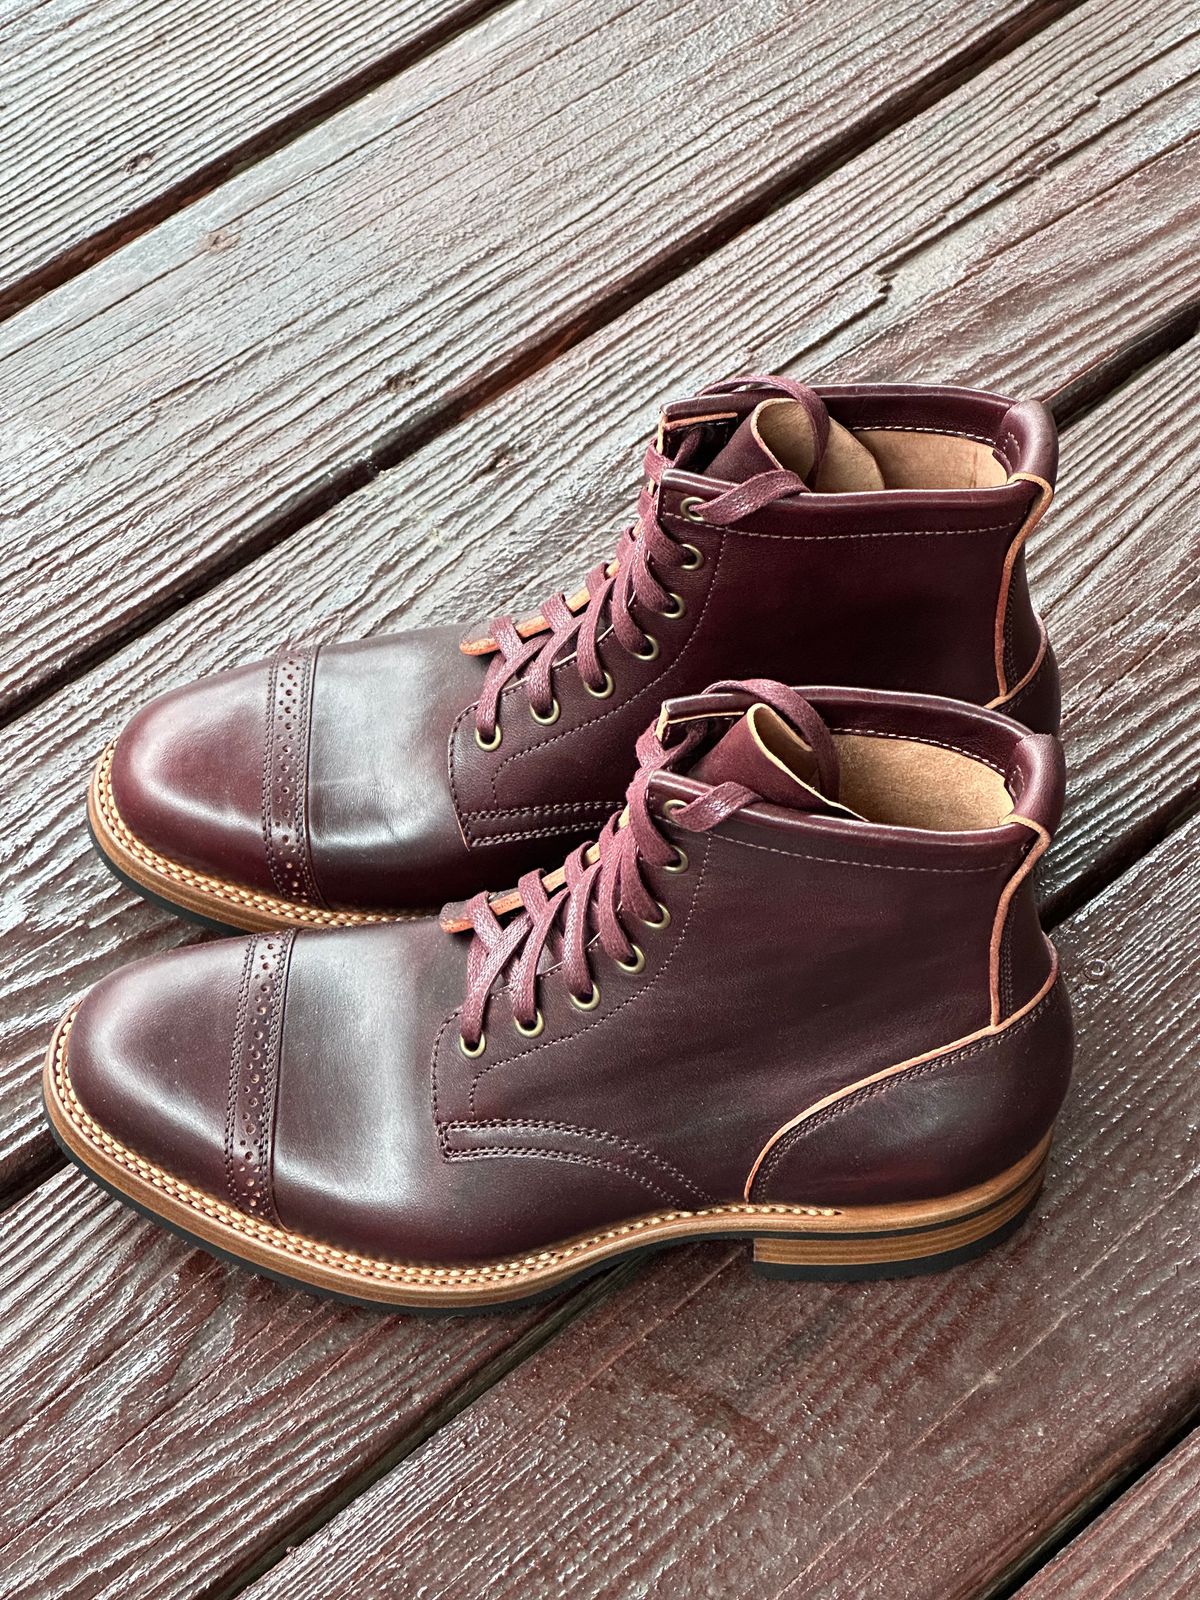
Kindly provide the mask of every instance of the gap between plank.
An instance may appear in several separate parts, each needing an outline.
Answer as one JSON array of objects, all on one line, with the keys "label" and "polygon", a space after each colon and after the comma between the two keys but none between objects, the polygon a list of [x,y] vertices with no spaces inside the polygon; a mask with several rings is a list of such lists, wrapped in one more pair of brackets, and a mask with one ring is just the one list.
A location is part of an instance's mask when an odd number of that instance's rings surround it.
[{"label": "gap between plank", "polygon": [[196,169],[141,206],[137,207],[49,262],[33,269],[0,294],[0,323],[194,203],[238,172],[274,155],[331,116],[351,106],[392,77],[438,51],[457,36],[510,4],[513,0],[476,0],[475,4],[431,27],[429,31],[342,79],[321,94]]},{"label": "gap between plank", "polygon": [[[380,443],[235,554],[140,617],[136,626],[107,640],[8,709],[0,726],[14,720],[115,653],[117,649],[281,542],[479,408],[510,389],[687,269],[698,253],[693,241],[624,289],[601,298],[565,329],[550,330],[540,346],[483,384],[452,399],[420,429]],[[233,170],[269,156],[322,120],[508,2],[486,2],[390,58],[384,58],[183,182],[13,289],[28,289],[23,306],[152,227],[229,176]],[[622,1286],[640,1270],[635,1263],[615,1268],[579,1290],[484,1367],[406,1436],[296,1526],[280,1531],[274,1544],[239,1573],[205,1590],[197,1600],[232,1600],[346,1508],[352,1501],[584,1312]],[[705,236],[705,250],[719,249],[1040,31],[1084,1],[1043,5],[1012,32],[984,40],[982,49],[967,51],[930,85],[840,141],[821,166],[791,175]],[[1146,367],[1186,342],[1200,327],[1199,301],[1082,375],[1053,398],[1052,407],[1061,427],[1069,427]],[[1195,1407],[1177,1421],[1132,1470],[1121,1474],[1072,1511],[1056,1530],[979,1596],[979,1600],[1011,1600],[1027,1580],[1185,1437],[1200,1413]],[[1069,893],[1050,903],[1043,919],[1054,928],[1111,884],[1200,808],[1199,784],[1140,829],[1104,867],[1082,875]],[[65,1163],[52,1155],[30,1172],[5,1204],[29,1194]]]},{"label": "gap between plank", "polygon": [[[833,142],[820,163],[801,164],[705,231],[702,239],[684,240],[620,288],[611,289],[561,326],[548,328],[527,350],[502,363],[494,373],[449,394],[421,425],[385,434],[360,456],[328,474],[322,486],[299,498],[293,506],[219,562],[200,568],[174,591],[52,673],[35,688],[16,698],[0,716],[1,729],[114,655],[117,650],[288,539],[387,471],[401,464],[436,437],[551,364],[557,358],[684,273],[700,258],[719,250],[829,177],[832,173],[1002,59],[1052,23],[1086,4],[1088,0],[1045,0],[1015,26],[997,25],[955,54],[931,79]],[[319,114],[307,107],[304,126],[295,126],[268,149],[257,142],[254,154],[243,161],[246,166],[282,147],[339,104]],[[377,62],[359,93],[366,93],[387,75]],[[474,16],[474,22],[501,6],[485,3]],[[184,194],[175,210],[200,197],[199,192]],[[427,39],[417,50],[423,56],[437,47]],[[129,233],[111,244],[113,250],[133,236]],[[144,226],[165,220],[166,212]]]},{"label": "gap between plank", "polygon": [[1200,1420],[1200,1402],[1191,1405],[1156,1437],[1151,1446],[1135,1464],[1112,1477],[1072,1509],[1042,1541],[1015,1561],[1004,1574],[977,1595],[976,1600],[1019,1600],[1020,1591],[1061,1552],[1069,1547],[1095,1521],[1156,1467],[1187,1438]]},{"label": "gap between plank", "polygon": [[[275,1542],[242,1570],[200,1591],[194,1600],[235,1600],[293,1549],[315,1535],[381,1477],[385,1476],[431,1437],[557,1335],[566,1326],[631,1281],[641,1268],[642,1261],[633,1259],[598,1275],[569,1295],[544,1318],[486,1364],[471,1379],[433,1410],[420,1424],[292,1528],[281,1530]],[[443,1319],[446,1313],[432,1313],[433,1320]],[[713,1275],[724,1265],[727,1255]]]}]

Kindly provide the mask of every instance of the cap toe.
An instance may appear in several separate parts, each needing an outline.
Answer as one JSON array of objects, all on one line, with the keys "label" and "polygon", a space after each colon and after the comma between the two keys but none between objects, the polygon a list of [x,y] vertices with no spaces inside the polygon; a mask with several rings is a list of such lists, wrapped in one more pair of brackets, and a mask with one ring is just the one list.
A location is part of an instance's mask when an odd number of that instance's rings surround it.
[{"label": "cap toe", "polygon": [[223,940],[154,957],[128,966],[98,983],[79,1004],[67,1042],[67,1070],[76,1098],[101,1128],[133,1153],[207,1193],[228,1199],[230,1195],[227,1138],[232,1053],[243,1021],[245,976],[256,940]]},{"label": "cap toe", "polygon": [[172,861],[225,880],[268,892],[274,887],[264,838],[263,815],[264,758],[271,676],[270,663],[260,663],[210,677],[160,696],[141,709],[121,731],[113,756],[111,776],[112,797],[122,821],[141,843]]}]

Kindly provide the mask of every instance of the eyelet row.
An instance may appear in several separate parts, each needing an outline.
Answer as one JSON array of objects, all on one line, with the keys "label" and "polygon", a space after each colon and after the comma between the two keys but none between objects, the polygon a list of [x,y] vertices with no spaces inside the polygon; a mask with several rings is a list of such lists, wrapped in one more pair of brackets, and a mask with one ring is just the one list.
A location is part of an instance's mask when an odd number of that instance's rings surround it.
[{"label": "eyelet row", "polygon": [[[689,557],[682,563],[682,570],[693,573],[704,564],[704,555],[695,545],[684,543],[680,547]],[[531,705],[530,714],[534,722],[542,726],[551,726],[559,720],[562,708],[556,696],[548,713],[542,715]],[[494,752],[502,741],[502,730],[498,721],[490,739],[486,739],[476,727],[474,736],[477,747],[486,752]],[[669,591],[670,607],[660,614],[667,620],[678,620],[686,614],[686,603],[676,591]],[[645,648],[633,652],[636,659],[646,662],[654,661],[660,655],[660,644],[656,637],[647,632]],[[594,698],[602,700],[612,695],[615,685],[614,679],[609,669],[604,669],[604,685],[598,690],[585,681],[584,686],[587,693]],[[682,504],[705,503],[696,497],[690,497]],[[690,520],[702,521],[704,519],[692,516]]]},{"label": "eyelet row", "polygon": [[[616,966],[628,976],[635,976],[644,970],[646,963],[645,951],[638,943],[631,941],[632,956],[625,960],[615,958]],[[515,1029],[522,1037],[531,1039],[539,1037],[546,1029],[543,1011],[538,1007],[532,1024],[526,1025],[514,1016],[513,1023]],[[580,1011],[592,1011],[599,1003],[601,995],[600,986],[593,980],[592,990],[586,1000],[581,1001],[568,990],[569,1002]],[[671,912],[662,902],[657,902],[660,915],[657,919],[640,918],[644,926],[656,932],[664,929],[671,923]],[[468,1059],[478,1059],[486,1049],[487,1035],[481,1032],[480,1039],[474,1048],[468,1046],[460,1031],[459,1042],[460,1053]],[[666,870],[683,871],[681,865]],[[677,807],[683,802],[667,802]]]}]

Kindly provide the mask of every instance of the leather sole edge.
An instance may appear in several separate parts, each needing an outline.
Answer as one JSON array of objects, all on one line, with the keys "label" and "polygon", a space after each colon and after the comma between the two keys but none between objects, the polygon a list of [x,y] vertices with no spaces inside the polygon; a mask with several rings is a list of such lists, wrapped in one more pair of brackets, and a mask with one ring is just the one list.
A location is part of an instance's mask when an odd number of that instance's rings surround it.
[{"label": "leather sole edge", "polygon": [[434,914],[436,908],[380,913],[330,910],[294,902],[192,869],[159,853],[139,839],[120,816],[111,789],[111,767],[117,744],[113,739],[97,759],[87,791],[87,818],[95,846],[117,877],[159,904],[223,930],[262,932],[282,927],[323,928],[359,926],[412,920]]},{"label": "leather sole edge", "polygon": [[1033,1205],[1043,1180],[1052,1134],[1011,1168],[984,1184],[936,1200],[876,1206],[841,1207],[735,1202],[694,1211],[672,1210],[645,1215],[511,1259],[460,1265],[392,1261],[349,1252],[248,1215],[175,1177],[114,1139],[82,1106],[71,1084],[66,1061],[74,1008],[60,1021],[48,1050],[43,1077],[44,1104],[55,1136],[72,1158],[105,1187],[191,1241],[233,1262],[311,1291],[395,1309],[447,1311],[490,1308],[540,1299],[630,1255],[665,1245],[717,1238],[741,1238],[753,1243],[755,1267],[769,1275],[802,1278],[893,1276],[935,1270],[978,1254],[1013,1231]]}]

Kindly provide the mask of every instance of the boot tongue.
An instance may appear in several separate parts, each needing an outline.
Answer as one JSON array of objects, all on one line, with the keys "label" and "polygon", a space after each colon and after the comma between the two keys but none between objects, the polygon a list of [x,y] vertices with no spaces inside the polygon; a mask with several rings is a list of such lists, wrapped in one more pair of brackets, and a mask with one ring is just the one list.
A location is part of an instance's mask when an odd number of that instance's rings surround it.
[{"label": "boot tongue", "polygon": [[826,781],[823,789],[817,757],[810,745],[773,708],[761,703],[753,705],[690,770],[690,776],[712,786],[733,781],[751,789],[769,803],[790,809],[827,815],[858,817],[838,801],[835,782]]},{"label": "boot tongue", "polygon": [[805,389],[804,399],[774,398],[763,401],[738,426],[730,438],[704,470],[706,475],[730,482],[741,482],[758,474],[783,469],[796,473],[809,488],[820,492],[845,492],[883,489],[884,483],[879,467],[871,453],[848,429],[831,419],[820,397]]}]

